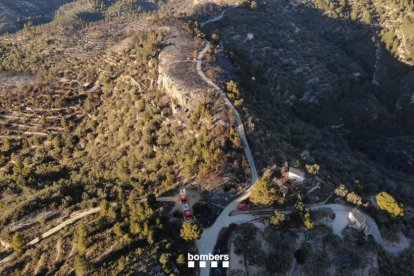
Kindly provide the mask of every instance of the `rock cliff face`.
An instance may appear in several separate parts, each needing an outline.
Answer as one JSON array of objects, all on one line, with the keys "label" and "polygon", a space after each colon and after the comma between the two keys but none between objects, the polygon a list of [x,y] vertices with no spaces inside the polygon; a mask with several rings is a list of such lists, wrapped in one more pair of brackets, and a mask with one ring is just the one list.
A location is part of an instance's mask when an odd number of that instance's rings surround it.
[{"label": "rock cliff face", "polygon": [[196,107],[198,103],[201,103],[205,100],[206,92],[208,88],[197,73],[196,68],[196,60],[197,46],[189,34],[178,27],[172,27],[167,37],[166,46],[162,51],[159,57],[159,73],[158,82],[159,88],[163,90],[174,99],[175,99],[180,106],[187,110],[191,110]]}]

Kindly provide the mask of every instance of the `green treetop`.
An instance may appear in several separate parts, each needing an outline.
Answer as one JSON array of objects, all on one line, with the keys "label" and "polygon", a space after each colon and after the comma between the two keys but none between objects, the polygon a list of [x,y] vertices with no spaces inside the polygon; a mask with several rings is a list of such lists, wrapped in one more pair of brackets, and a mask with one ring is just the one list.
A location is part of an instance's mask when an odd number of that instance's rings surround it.
[{"label": "green treetop", "polygon": [[276,185],[272,185],[268,177],[263,177],[259,179],[258,179],[254,185],[251,192],[250,199],[252,203],[262,205],[271,205],[275,203],[281,204],[285,203],[283,197],[278,194],[278,190]]},{"label": "green treetop", "polygon": [[25,237],[20,232],[16,232],[12,238],[12,240],[11,245],[14,251],[17,255],[22,255],[24,252],[26,248],[26,244]]},{"label": "green treetop", "polygon": [[286,217],[284,213],[276,211],[274,215],[270,218],[270,224],[273,225],[277,226],[284,222],[286,219]]}]

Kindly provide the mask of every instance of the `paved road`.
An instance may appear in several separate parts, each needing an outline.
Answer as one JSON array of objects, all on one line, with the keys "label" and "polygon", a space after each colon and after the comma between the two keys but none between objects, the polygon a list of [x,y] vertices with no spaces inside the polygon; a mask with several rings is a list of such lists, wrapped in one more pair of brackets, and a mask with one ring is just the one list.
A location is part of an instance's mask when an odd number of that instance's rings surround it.
[{"label": "paved road", "polygon": [[[230,217],[230,212],[234,210],[241,201],[249,197],[252,185],[257,180],[258,176],[257,170],[254,161],[247,139],[241,116],[222,90],[210,79],[206,76],[202,70],[203,57],[208,50],[210,46],[209,42],[207,42],[204,48],[198,55],[196,66],[197,71],[199,75],[205,82],[216,90],[236,117],[237,123],[237,131],[243,142],[245,152],[250,168],[251,176],[251,180],[249,184],[249,188],[239,197],[226,206],[215,221],[213,225],[203,231],[201,238],[195,242],[198,248],[199,254],[206,254],[213,253],[221,229],[228,226],[232,223],[241,224],[255,219],[255,217],[248,214],[232,217]],[[225,14],[225,10],[221,14],[202,23],[201,26],[205,26],[206,24],[220,20]],[[207,263],[206,268],[200,268],[200,276],[205,276],[209,275],[210,269],[210,264]]]}]

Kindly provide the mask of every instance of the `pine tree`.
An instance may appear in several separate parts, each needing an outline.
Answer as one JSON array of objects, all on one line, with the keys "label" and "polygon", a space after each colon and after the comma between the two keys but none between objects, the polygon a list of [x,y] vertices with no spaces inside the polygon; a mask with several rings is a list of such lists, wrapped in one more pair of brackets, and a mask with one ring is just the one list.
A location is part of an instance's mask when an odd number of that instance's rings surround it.
[{"label": "pine tree", "polygon": [[347,201],[351,203],[360,206],[358,205],[362,205],[362,198],[355,193],[353,192],[349,193],[348,193],[346,197]]},{"label": "pine tree", "polygon": [[269,223],[272,225],[278,226],[279,225],[285,221],[286,219],[286,217],[284,213],[276,211],[272,217],[270,219]]},{"label": "pine tree", "polygon": [[263,177],[259,179],[258,179],[254,185],[251,192],[250,199],[252,203],[262,205],[271,205],[275,203],[282,204],[284,203],[284,200],[282,196],[278,194],[278,190],[276,186],[271,184],[269,178],[267,177]]},{"label": "pine tree", "polygon": [[5,139],[4,137],[3,143],[3,147],[5,151],[9,151],[11,147],[11,143],[10,139],[6,137]]},{"label": "pine tree", "polygon": [[76,239],[77,243],[76,246],[78,251],[82,253],[85,253],[87,249],[87,239],[88,231],[86,225],[82,222],[77,226],[76,231]]},{"label": "pine tree", "polygon": [[187,241],[192,241],[200,238],[202,231],[202,229],[198,225],[193,223],[189,221],[185,221],[182,225],[180,232],[180,237]]},{"label": "pine tree", "polygon": [[340,184],[339,187],[338,186],[335,190],[335,194],[340,197],[344,197],[348,194],[348,190],[346,188],[344,184]]},{"label": "pine tree", "polygon": [[164,266],[166,266],[168,263],[171,256],[171,254],[167,253],[163,253],[160,255],[159,262]]},{"label": "pine tree", "polygon": [[88,261],[87,260],[85,255],[81,254],[77,255],[76,254],[74,261],[74,266],[75,272],[77,276],[81,276],[86,275],[88,271],[90,266]]},{"label": "pine tree", "polygon": [[26,248],[26,240],[23,234],[19,232],[16,232],[12,238],[12,240],[11,245],[14,251],[17,255],[22,255],[24,252]]},{"label": "pine tree", "polygon": [[177,257],[176,262],[177,264],[181,266],[185,264],[185,258],[183,254],[181,254]]}]

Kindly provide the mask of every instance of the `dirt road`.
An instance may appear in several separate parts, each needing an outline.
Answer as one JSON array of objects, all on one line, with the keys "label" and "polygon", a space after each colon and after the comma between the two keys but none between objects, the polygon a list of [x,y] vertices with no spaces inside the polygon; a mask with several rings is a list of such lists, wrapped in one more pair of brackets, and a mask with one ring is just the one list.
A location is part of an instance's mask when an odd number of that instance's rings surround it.
[{"label": "dirt road", "polygon": [[[64,227],[68,226],[81,219],[89,215],[99,213],[100,209],[100,207],[96,207],[80,212],[73,216],[54,227],[40,235],[40,236],[32,240],[27,243],[27,246],[32,246],[38,243],[43,239],[48,237],[58,232],[64,228]],[[156,199],[157,201],[162,202],[175,202],[177,197],[173,196],[171,197],[160,197]],[[14,254],[11,254],[0,261],[0,265],[1,265],[9,261],[13,258]],[[6,242],[2,241],[2,245],[11,247],[9,246],[11,245]]]}]

